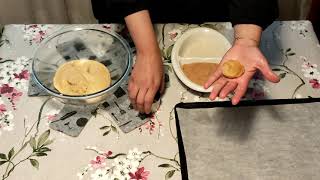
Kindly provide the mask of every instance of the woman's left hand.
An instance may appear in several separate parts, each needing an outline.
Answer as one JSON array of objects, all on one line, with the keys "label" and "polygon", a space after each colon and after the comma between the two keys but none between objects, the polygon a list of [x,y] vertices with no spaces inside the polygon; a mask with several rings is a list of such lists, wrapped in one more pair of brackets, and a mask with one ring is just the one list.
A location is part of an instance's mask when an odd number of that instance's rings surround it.
[{"label": "woman's left hand", "polygon": [[[245,94],[249,83],[253,76],[259,69],[265,78],[271,82],[276,83],[280,81],[279,77],[274,73],[272,71],[268,64],[267,60],[261,52],[258,46],[253,44],[250,40],[244,40],[240,39],[236,40],[233,46],[224,56],[218,68],[210,77],[205,85],[206,90],[212,85],[213,89],[210,95],[210,99],[213,100],[218,96],[221,98],[225,98],[229,93],[234,92],[234,95],[232,99],[232,104],[234,105],[238,104],[241,99]],[[236,60],[240,62],[244,66],[245,70],[244,74],[241,77],[233,79],[229,79],[223,76],[222,71],[222,64],[229,60]]]}]

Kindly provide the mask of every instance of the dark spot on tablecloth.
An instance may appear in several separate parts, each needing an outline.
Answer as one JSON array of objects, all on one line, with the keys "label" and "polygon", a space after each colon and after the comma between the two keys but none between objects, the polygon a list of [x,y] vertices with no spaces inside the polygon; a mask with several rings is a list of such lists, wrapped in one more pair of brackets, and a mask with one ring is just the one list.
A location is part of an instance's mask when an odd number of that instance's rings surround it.
[{"label": "dark spot on tablecloth", "polygon": [[109,107],[111,105],[107,102],[104,102],[103,104],[102,102],[102,106],[105,108]]},{"label": "dark spot on tablecloth", "polygon": [[91,60],[96,60],[98,58],[96,56],[92,55],[91,57],[90,55],[88,59]]},{"label": "dark spot on tablecloth", "polygon": [[88,120],[87,118],[79,118],[76,122],[76,123],[79,127],[83,127],[87,124]]},{"label": "dark spot on tablecloth", "polygon": [[86,49],[85,45],[81,43],[75,43],[74,46],[77,51],[81,51]]},{"label": "dark spot on tablecloth", "polygon": [[107,60],[100,62],[106,66],[110,66],[112,63],[112,61],[110,60]]},{"label": "dark spot on tablecloth", "polygon": [[169,80],[169,75],[167,74],[165,74],[165,81],[166,83],[169,82],[170,78]]},{"label": "dark spot on tablecloth", "polygon": [[149,115],[145,114],[139,113],[138,117],[142,120],[146,119],[148,116]]},{"label": "dark spot on tablecloth", "polygon": [[69,56],[64,56],[64,59],[69,60],[72,58]]},{"label": "dark spot on tablecloth", "polygon": [[117,89],[114,94],[117,98],[119,98],[125,95],[126,93],[121,87]]}]

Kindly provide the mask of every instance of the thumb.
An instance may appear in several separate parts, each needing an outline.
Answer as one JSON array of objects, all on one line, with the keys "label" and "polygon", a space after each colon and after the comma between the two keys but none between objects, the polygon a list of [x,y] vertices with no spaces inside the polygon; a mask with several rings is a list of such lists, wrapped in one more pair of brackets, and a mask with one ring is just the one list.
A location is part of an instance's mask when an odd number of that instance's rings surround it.
[{"label": "thumb", "polygon": [[263,60],[259,67],[258,68],[266,79],[271,82],[276,83],[278,83],[280,81],[280,77],[279,79],[278,75],[275,74],[270,67],[266,59],[263,59]]}]

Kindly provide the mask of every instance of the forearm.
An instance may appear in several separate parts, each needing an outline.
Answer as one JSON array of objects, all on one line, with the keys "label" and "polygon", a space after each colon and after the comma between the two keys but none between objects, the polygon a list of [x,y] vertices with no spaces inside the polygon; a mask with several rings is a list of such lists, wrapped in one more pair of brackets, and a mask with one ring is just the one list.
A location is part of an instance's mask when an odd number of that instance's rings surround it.
[{"label": "forearm", "polygon": [[131,36],[137,49],[137,53],[141,54],[156,53],[157,56],[159,52],[159,49],[156,38],[153,28],[149,13],[147,10],[143,10],[127,16],[126,18],[125,16],[125,21]]},{"label": "forearm", "polygon": [[234,26],[235,31],[234,32],[234,36],[235,40],[234,44],[244,45],[255,46],[259,46],[262,32],[262,28],[260,26],[252,24],[238,24]]}]

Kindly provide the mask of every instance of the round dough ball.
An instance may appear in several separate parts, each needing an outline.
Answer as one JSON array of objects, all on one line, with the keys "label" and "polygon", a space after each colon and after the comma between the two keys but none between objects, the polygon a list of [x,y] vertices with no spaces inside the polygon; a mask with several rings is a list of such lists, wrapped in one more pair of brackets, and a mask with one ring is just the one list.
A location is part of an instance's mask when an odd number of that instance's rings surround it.
[{"label": "round dough ball", "polygon": [[222,67],[222,72],[225,77],[230,78],[237,78],[241,76],[242,76],[245,71],[245,69],[243,65],[238,61],[234,60],[229,60],[223,64]]},{"label": "round dough ball", "polygon": [[54,87],[61,93],[67,95],[86,95],[95,93],[105,89],[110,86],[111,82],[111,78],[110,73],[106,66],[101,63],[97,61],[91,60],[72,60],[60,66],[57,70],[54,77],[53,82]]}]

